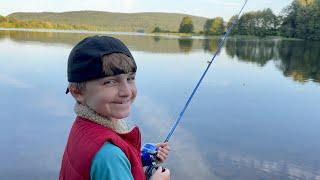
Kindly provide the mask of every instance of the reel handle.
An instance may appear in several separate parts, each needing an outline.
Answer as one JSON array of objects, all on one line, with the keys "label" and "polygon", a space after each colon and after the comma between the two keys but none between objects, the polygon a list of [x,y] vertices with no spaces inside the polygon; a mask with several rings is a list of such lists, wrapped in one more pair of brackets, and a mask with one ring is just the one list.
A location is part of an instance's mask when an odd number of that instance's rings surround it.
[{"label": "reel handle", "polygon": [[[146,170],[145,171],[145,175],[147,180],[149,180],[151,177],[155,169],[156,170],[159,168],[158,163],[160,160],[157,156],[158,151],[158,147],[155,144],[151,143],[147,143],[143,145],[141,151],[141,158],[143,166],[147,166]],[[161,171],[163,172],[166,170],[164,169]]]}]

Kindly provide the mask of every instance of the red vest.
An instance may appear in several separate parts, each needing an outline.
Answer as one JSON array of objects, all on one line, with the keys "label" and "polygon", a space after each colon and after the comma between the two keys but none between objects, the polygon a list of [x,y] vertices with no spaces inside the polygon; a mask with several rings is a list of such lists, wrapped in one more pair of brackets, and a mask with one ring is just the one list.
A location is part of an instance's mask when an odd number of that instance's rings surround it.
[{"label": "red vest", "polygon": [[138,127],[136,127],[128,133],[124,134],[118,134],[110,129],[95,123],[87,119],[78,116],[75,121],[72,127],[70,132],[68,141],[63,156],[59,179],[62,180],[90,180],[90,169],[92,160],[94,156],[101,147],[107,141],[112,143],[121,149],[129,160],[131,165],[131,172],[135,180],[146,180],[144,173],[140,155],[141,141],[141,136]]}]

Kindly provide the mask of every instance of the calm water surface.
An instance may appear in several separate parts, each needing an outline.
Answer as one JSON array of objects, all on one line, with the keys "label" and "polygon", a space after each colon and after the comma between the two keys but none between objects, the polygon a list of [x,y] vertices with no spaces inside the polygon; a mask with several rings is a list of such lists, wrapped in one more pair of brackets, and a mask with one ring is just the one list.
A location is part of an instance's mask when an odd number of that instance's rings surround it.
[{"label": "calm water surface", "polygon": [[[226,43],[200,87],[171,141],[172,151],[165,165],[171,169],[173,179],[320,179],[320,42],[313,42],[261,39],[239,39],[231,38]],[[70,95],[63,94],[67,85],[66,72],[67,57],[72,47],[79,41],[90,34],[67,33],[0,31],[0,116],[1,120],[0,135],[0,179],[57,179],[63,151],[71,125],[74,119],[73,106],[74,102]],[[128,119],[129,123],[138,124],[142,130],[143,142],[158,142],[163,140],[186,100],[217,47],[217,39],[196,39],[112,34],[130,47],[138,65],[137,81],[138,96]]]}]

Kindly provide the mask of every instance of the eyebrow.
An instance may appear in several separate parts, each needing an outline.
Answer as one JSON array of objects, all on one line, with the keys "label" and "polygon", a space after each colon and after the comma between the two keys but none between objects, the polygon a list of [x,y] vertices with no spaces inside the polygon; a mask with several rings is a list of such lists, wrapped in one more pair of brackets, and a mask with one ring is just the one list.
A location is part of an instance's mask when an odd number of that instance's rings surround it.
[{"label": "eyebrow", "polygon": [[117,79],[114,77],[109,77],[111,76],[107,77],[104,77],[99,80],[100,83],[102,83],[107,80]]},{"label": "eyebrow", "polygon": [[[115,79],[119,77],[106,76],[108,77],[104,77],[100,80],[103,81],[109,79]],[[136,73],[134,72],[130,72],[126,74],[130,75],[136,75]],[[116,76],[118,76],[117,74]]]}]

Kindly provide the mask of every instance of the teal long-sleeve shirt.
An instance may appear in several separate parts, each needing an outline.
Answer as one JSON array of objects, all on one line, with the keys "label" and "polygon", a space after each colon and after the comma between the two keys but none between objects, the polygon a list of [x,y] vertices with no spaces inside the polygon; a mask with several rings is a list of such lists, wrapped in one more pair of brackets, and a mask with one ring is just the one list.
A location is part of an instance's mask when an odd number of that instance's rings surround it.
[{"label": "teal long-sleeve shirt", "polygon": [[131,165],[128,159],[122,150],[118,147],[111,143],[107,142],[106,142],[99,150],[94,157],[94,158],[91,165],[90,174],[90,180],[133,180],[133,177],[131,173]]}]

